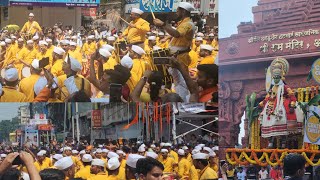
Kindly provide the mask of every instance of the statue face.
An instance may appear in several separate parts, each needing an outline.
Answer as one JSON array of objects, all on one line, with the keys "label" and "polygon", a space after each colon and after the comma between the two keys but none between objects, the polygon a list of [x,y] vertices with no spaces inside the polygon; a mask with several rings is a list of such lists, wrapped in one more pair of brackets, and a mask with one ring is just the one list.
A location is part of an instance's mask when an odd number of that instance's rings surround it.
[{"label": "statue face", "polygon": [[274,76],[274,78],[273,76],[274,82],[276,85],[280,82],[281,78],[280,76]]}]

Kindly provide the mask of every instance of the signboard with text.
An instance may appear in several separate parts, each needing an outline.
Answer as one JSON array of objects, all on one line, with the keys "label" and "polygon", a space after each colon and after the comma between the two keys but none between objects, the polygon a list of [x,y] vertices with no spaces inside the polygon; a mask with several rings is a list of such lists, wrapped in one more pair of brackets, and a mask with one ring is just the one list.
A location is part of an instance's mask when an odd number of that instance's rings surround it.
[{"label": "signboard with text", "polygon": [[38,130],[29,130],[25,132],[25,143],[27,146],[28,147],[32,147],[30,146],[34,145],[38,146]]},{"label": "signboard with text", "polygon": [[100,0],[10,0],[9,3],[12,6],[60,6],[77,7],[95,7],[99,6],[100,2]]},{"label": "signboard with text", "polygon": [[46,119],[30,119],[30,123],[31,125],[35,125],[48,124],[48,120]]},{"label": "signboard with text", "polygon": [[93,124],[93,128],[101,128],[102,124],[102,118],[101,111],[99,110],[92,110],[92,112],[91,119]]},{"label": "signboard with text", "polygon": [[220,47],[225,47],[223,51],[219,51],[220,62],[223,64],[223,61],[234,60],[243,58],[247,59],[251,57],[255,59],[262,57],[281,56],[286,55],[306,53],[317,52],[320,50],[320,37],[319,39],[320,32],[320,28],[311,28],[307,29],[302,29],[293,31],[268,33],[263,34],[261,33],[255,35],[249,36],[235,36],[225,42],[223,38],[219,42]]},{"label": "signboard with text", "polygon": [[315,116],[314,117],[314,113],[320,114],[320,108],[316,106],[310,106],[309,108],[309,112],[307,118],[305,122],[304,135],[304,142],[314,144],[320,145],[320,123],[319,119]]},{"label": "signboard with text", "polygon": [[173,6],[173,0],[141,0],[140,3],[140,9],[145,12],[151,12],[151,9],[154,12],[172,12]]}]

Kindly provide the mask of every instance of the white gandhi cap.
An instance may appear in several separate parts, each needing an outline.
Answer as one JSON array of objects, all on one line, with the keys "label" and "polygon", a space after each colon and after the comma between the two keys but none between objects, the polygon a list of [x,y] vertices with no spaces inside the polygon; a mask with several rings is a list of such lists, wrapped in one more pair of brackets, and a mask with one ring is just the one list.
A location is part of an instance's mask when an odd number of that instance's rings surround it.
[{"label": "white gandhi cap", "polygon": [[139,9],[135,8],[132,8],[131,12],[134,13],[139,14],[139,15],[143,14],[143,11]]},{"label": "white gandhi cap", "polygon": [[132,68],[133,64],[133,62],[132,58],[129,57],[129,56],[125,56],[121,59],[120,63],[121,65],[129,69]]},{"label": "white gandhi cap", "polygon": [[208,50],[209,51],[213,51],[214,49],[211,45],[203,44],[201,46],[200,44],[200,49]]},{"label": "white gandhi cap", "polygon": [[31,66],[35,69],[39,70],[40,69],[39,66],[39,60],[38,59],[34,59],[31,64]]},{"label": "white gandhi cap", "polygon": [[58,169],[61,170],[64,170],[72,166],[73,164],[72,158],[70,157],[64,157],[60,159],[53,165]]},{"label": "white gandhi cap", "polygon": [[141,55],[145,54],[145,51],[140,47],[136,45],[132,45],[132,51],[133,51],[138,54]]},{"label": "white gandhi cap", "polygon": [[7,69],[5,72],[5,77],[4,77],[6,81],[12,82],[18,80],[19,76],[18,74],[18,70],[15,68],[9,68],[11,69]]},{"label": "white gandhi cap", "polygon": [[108,161],[108,162],[107,166],[109,170],[115,170],[119,168],[120,167],[120,163],[118,158],[116,157],[112,157],[114,158],[110,158]]},{"label": "white gandhi cap", "polygon": [[193,157],[191,158],[196,159],[208,159],[209,155],[204,153],[197,153],[191,156]]},{"label": "white gandhi cap", "polygon": [[145,157],[137,154],[129,154],[127,159],[126,164],[127,165],[133,168],[136,168],[137,161],[142,158],[146,158]]},{"label": "white gandhi cap", "polygon": [[[70,65],[72,70],[76,72],[80,71],[82,68],[82,66],[79,61],[74,58],[70,56],[69,55],[70,61]],[[66,56],[65,61],[67,64],[68,62],[68,56]]]},{"label": "white gandhi cap", "polygon": [[179,149],[178,151],[178,155],[183,156],[185,155],[185,151],[183,149]]},{"label": "white gandhi cap", "polygon": [[62,154],[55,154],[55,156],[54,154],[52,158],[56,160],[59,160],[64,157],[63,156]]},{"label": "white gandhi cap", "polygon": [[111,53],[116,49],[110,45],[106,44],[104,46],[103,44],[101,48],[104,49],[106,49]]},{"label": "white gandhi cap", "polygon": [[54,47],[53,53],[54,52],[59,55],[64,55],[65,52],[62,48],[58,47]]},{"label": "white gandhi cap", "polygon": [[158,158],[158,154],[157,154],[154,152],[147,152],[146,155],[146,157],[150,157],[154,159],[157,159]]},{"label": "white gandhi cap", "polygon": [[92,156],[89,154],[84,154],[81,160],[83,161],[81,162],[91,162],[92,160]]},{"label": "white gandhi cap", "polygon": [[107,58],[108,58],[112,55],[111,54],[106,48],[100,48],[99,50],[99,54],[104,57]]},{"label": "white gandhi cap", "polygon": [[104,167],[105,166],[105,162],[103,160],[99,159],[92,159],[91,165]]},{"label": "white gandhi cap", "polygon": [[33,13],[29,13],[29,17],[34,17],[34,14]]},{"label": "white gandhi cap", "polygon": [[186,10],[190,12],[194,10],[194,9],[193,5],[187,2],[180,2],[178,5],[178,9],[179,7]]},{"label": "white gandhi cap", "polygon": [[119,157],[119,155],[117,153],[113,152],[108,152],[107,158],[108,157],[110,159],[114,157],[120,158]]}]

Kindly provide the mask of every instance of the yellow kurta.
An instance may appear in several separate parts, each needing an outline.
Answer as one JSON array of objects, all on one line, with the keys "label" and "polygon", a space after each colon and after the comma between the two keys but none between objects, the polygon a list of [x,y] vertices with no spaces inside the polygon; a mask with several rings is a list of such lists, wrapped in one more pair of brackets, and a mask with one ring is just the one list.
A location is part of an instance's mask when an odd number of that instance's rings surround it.
[{"label": "yellow kurta", "polygon": [[191,165],[189,161],[185,158],[183,158],[179,161],[178,166],[178,174],[181,178],[184,177],[189,177]]},{"label": "yellow kurta", "polygon": [[145,41],[146,37],[146,33],[151,30],[148,22],[141,18],[136,19],[138,20],[132,21],[131,22],[137,27],[135,28],[128,27],[123,33],[124,36],[127,36],[127,40],[129,44],[141,42],[143,43]]},{"label": "yellow kurta", "polygon": [[42,31],[42,30],[39,24],[37,24],[39,23],[35,21],[29,22],[31,21],[27,21],[24,25],[21,30],[21,32],[25,33],[29,33],[29,34],[33,35],[38,31]]},{"label": "yellow kurta", "polygon": [[30,77],[22,79],[20,82],[19,87],[19,91],[26,95],[27,99],[26,98],[27,102],[31,102],[33,101],[35,97],[34,88],[35,83],[37,82],[40,76],[36,74],[32,74]]},{"label": "yellow kurta", "polygon": [[83,165],[82,163],[77,157],[71,156],[69,157],[71,157],[76,168],[75,167],[76,171],[76,172],[85,167]]},{"label": "yellow kurta", "polygon": [[173,171],[173,166],[175,163],[173,158],[169,157],[165,158],[167,159],[163,159],[160,161],[164,166],[164,171],[162,172],[167,172],[172,173]]},{"label": "yellow kurta", "polygon": [[36,168],[38,171],[38,172],[42,170],[46,169],[50,167],[47,163],[43,162],[41,165],[37,160],[35,163],[34,161],[34,164]]},{"label": "yellow kurta", "polygon": [[205,57],[202,59],[201,60],[199,64],[214,64],[215,59],[213,55],[212,55]]},{"label": "yellow kurta", "polygon": [[12,45],[6,56],[3,67],[5,67],[11,64],[14,64],[16,62],[18,55],[18,54],[22,49],[23,48],[18,48],[20,47],[14,45],[14,46]]},{"label": "yellow kurta", "polygon": [[74,50],[76,51],[68,51],[69,55],[77,60],[82,64],[82,54],[78,51]]},{"label": "yellow kurta", "polygon": [[59,59],[55,61],[51,69],[51,73],[56,77],[60,76],[64,74],[65,74],[62,68],[63,64],[64,61],[61,59]]},{"label": "yellow kurta", "polygon": [[119,170],[119,172],[117,176],[116,175],[117,179],[121,180],[124,179],[122,180],[126,179],[125,168],[124,167],[120,167]]},{"label": "yellow kurta", "polygon": [[142,60],[138,59],[133,59],[133,65],[131,71],[132,72],[136,74],[138,79],[140,80],[144,73],[146,69],[146,63],[141,59]]},{"label": "yellow kurta", "polygon": [[88,165],[78,171],[75,175],[75,179],[76,178],[88,179],[92,174],[90,172],[90,167],[92,166]]},{"label": "yellow kurta", "polygon": [[18,91],[13,87],[4,86],[2,90],[3,90],[3,94],[4,95],[0,96],[0,102],[26,102],[27,100],[26,96],[22,93]]},{"label": "yellow kurta", "polygon": [[194,165],[191,165],[189,177],[190,180],[199,180],[199,175],[197,170]]},{"label": "yellow kurta", "polygon": [[200,180],[215,179],[219,178],[218,177],[217,172],[210,168],[211,167],[207,167],[201,171],[199,177],[200,175]]},{"label": "yellow kurta", "polygon": [[175,161],[175,163],[178,163],[178,155],[175,151],[171,150],[169,153],[169,154]]},{"label": "yellow kurta", "polygon": [[109,58],[107,62],[103,64],[103,70],[112,69],[114,69],[114,65],[115,67],[118,63],[114,57],[112,56],[110,57]]},{"label": "yellow kurta", "polygon": [[88,56],[92,54],[96,51],[97,47],[96,43],[95,42],[91,42],[89,45],[87,42],[83,45],[82,50],[82,52],[86,55]]},{"label": "yellow kurta", "polygon": [[176,30],[180,33],[180,37],[177,38],[173,37],[169,45],[170,46],[187,47],[187,48],[191,47],[192,43],[193,36],[194,32],[194,25],[192,21],[189,17],[186,18],[182,20],[183,21],[178,22],[178,26]]},{"label": "yellow kurta", "polygon": [[108,175],[106,173],[102,172],[100,173],[99,173],[95,175],[93,175],[89,178],[86,180],[107,180],[108,179]]}]

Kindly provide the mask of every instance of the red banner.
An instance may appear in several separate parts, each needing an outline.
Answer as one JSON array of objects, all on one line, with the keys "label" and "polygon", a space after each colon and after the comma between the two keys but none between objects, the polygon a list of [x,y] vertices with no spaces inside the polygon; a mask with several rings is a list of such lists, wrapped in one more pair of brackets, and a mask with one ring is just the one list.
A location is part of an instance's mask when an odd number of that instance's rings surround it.
[{"label": "red banner", "polygon": [[50,131],[52,129],[52,125],[50,124],[41,124],[43,125],[38,125],[38,130],[46,131]]},{"label": "red banner", "polygon": [[102,118],[101,111],[99,110],[92,110],[92,115],[91,117],[94,129],[95,128],[101,128],[102,124]]}]

